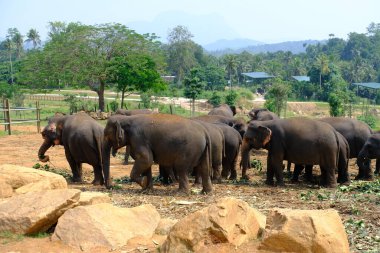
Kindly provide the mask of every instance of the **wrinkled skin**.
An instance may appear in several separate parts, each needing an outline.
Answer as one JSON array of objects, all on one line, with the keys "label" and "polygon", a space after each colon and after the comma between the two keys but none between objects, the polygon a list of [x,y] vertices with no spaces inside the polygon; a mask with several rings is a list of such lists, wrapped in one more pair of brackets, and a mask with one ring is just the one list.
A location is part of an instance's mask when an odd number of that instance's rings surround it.
[{"label": "wrinkled skin", "polygon": [[179,181],[179,191],[189,193],[188,173],[193,169],[197,171],[202,178],[203,192],[207,193],[212,191],[212,186],[210,176],[211,174],[210,167],[212,159],[211,154],[211,140],[205,128],[199,123],[195,121],[175,115],[163,114],[152,114],[148,115],[138,115],[127,117],[119,115],[111,116],[108,120],[104,131],[105,145],[104,159],[105,181],[108,181],[110,165],[110,154],[111,148],[116,150],[126,145],[130,145],[131,149],[131,153],[135,160],[130,176],[132,180],[138,183],[144,189],[152,188],[151,179],[151,167],[154,161],[164,168],[172,168]]},{"label": "wrinkled skin", "polygon": [[211,123],[222,123],[227,125],[233,128],[237,131],[238,131],[241,136],[242,137],[243,137],[247,128],[247,125],[243,119],[239,118],[234,118],[217,115],[204,115],[200,116],[191,118]]},{"label": "wrinkled skin", "polygon": [[316,164],[320,165],[321,171],[321,184],[327,187],[336,187],[335,169],[337,168],[339,156],[339,141],[336,132],[329,124],[305,118],[292,118],[290,119],[283,119],[267,121],[256,121],[249,124],[247,131],[244,136],[241,150],[243,171],[241,176],[246,177],[246,172],[249,162],[249,152],[252,148],[257,149],[263,148],[268,150],[267,165],[267,176],[266,183],[270,185],[274,184],[274,176],[276,177],[277,185],[284,185],[282,164],[284,159],[297,164]]},{"label": "wrinkled skin", "polygon": [[[372,132],[371,128],[365,123],[361,121],[355,119],[339,117],[330,117],[321,119],[319,120],[329,124],[333,127],[347,139],[349,145],[350,151],[350,158],[358,158],[360,151],[369,137],[371,136]],[[357,163],[359,168],[359,172],[355,179],[360,180],[373,180],[373,174],[370,167],[370,160],[368,159],[362,162],[357,160]],[[377,160],[376,167],[379,167],[379,163]]]},{"label": "wrinkled skin", "polygon": [[[349,185],[350,184],[350,180],[348,172],[348,167],[350,155],[350,150],[348,142],[343,135],[338,132],[337,133],[337,134],[339,142],[339,150],[338,171],[338,175],[337,182],[341,184]],[[298,180],[299,175],[305,167],[302,165],[296,164],[295,167],[292,180],[293,182],[297,182]],[[312,165],[306,165],[305,168],[305,177],[306,181],[312,182]]]},{"label": "wrinkled skin", "polygon": [[[117,109],[115,113],[115,114],[119,115],[130,116],[144,114],[150,114],[154,113],[152,110],[148,109],[136,109],[132,110],[122,109]],[[124,159],[124,164],[127,165],[128,165],[128,162],[130,154],[130,147],[127,145],[126,147]]]},{"label": "wrinkled skin", "polygon": [[248,114],[251,120],[263,121],[279,119],[279,117],[274,113],[265,108],[255,108],[257,109],[252,109]]},{"label": "wrinkled skin", "polygon": [[44,141],[38,152],[39,161],[46,162],[50,159],[45,155],[46,151],[52,146],[56,145],[60,145],[64,146],[66,158],[71,168],[74,182],[82,182],[82,163],[87,163],[94,167],[94,179],[93,184],[104,184],[103,175],[103,166],[102,162],[103,152],[103,127],[98,124],[93,118],[84,113],[79,113],[75,115],[63,116],[55,116],[49,120],[48,125],[43,129],[42,134]]},{"label": "wrinkled skin", "polygon": [[218,115],[232,118],[236,113],[236,107],[234,106],[230,106],[226,104],[222,104],[222,105],[216,107],[211,110],[208,114],[209,115]]},{"label": "wrinkled skin", "polygon": [[[380,159],[380,133],[375,133],[377,134],[372,134],[367,140],[360,151],[358,157],[357,161],[359,168],[364,163],[370,159]],[[380,170],[378,165],[376,168],[375,172],[376,174],[380,174]]]}]

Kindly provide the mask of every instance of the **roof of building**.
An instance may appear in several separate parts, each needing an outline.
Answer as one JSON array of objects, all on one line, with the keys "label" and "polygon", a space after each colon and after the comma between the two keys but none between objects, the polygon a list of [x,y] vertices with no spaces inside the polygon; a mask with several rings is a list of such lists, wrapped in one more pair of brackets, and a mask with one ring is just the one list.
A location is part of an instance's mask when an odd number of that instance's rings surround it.
[{"label": "roof of building", "polygon": [[380,83],[370,82],[368,83],[353,83],[354,85],[361,86],[369,88],[378,89],[380,89]]},{"label": "roof of building", "polygon": [[245,73],[242,73],[242,75],[244,75],[248,77],[256,79],[265,78],[271,78],[275,77],[275,76],[267,74],[266,72],[249,72]]},{"label": "roof of building", "polygon": [[298,81],[304,81],[309,82],[310,81],[310,77],[308,76],[293,76],[291,77]]}]

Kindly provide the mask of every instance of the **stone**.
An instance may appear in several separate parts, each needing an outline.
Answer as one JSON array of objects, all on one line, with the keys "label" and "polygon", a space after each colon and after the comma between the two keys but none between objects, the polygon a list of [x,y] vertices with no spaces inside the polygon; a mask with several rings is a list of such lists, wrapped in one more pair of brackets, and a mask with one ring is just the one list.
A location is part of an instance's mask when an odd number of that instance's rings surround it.
[{"label": "stone", "polygon": [[168,235],[171,229],[178,221],[179,220],[175,219],[174,219],[165,218],[161,219],[155,231],[156,234],[159,235]]},{"label": "stone", "polygon": [[8,164],[0,165],[0,180],[1,180],[12,186],[17,194],[23,194],[27,192],[34,191],[48,190],[57,189],[67,189],[67,182],[63,176],[53,173],[49,172],[26,167]]},{"label": "stone", "polygon": [[87,192],[82,192],[80,196],[79,203],[80,206],[91,205],[102,203],[110,203],[112,202],[110,197],[107,194],[99,192],[89,192],[85,191]]},{"label": "stone", "polygon": [[321,210],[302,210],[280,209],[273,209],[267,217],[267,224],[263,240],[259,248],[263,250],[279,252],[326,253],[342,253],[349,252],[349,245],[346,233],[340,217],[337,211],[333,209]]},{"label": "stone", "polygon": [[4,198],[8,198],[12,196],[13,194],[13,190],[12,186],[7,183],[3,180],[0,180],[0,199]]},{"label": "stone", "polygon": [[208,247],[217,244],[227,243],[237,247],[244,243],[259,238],[265,227],[265,216],[255,209],[250,207],[245,201],[232,198],[223,198],[216,203],[199,211],[193,213],[177,222],[172,228],[167,238],[162,247],[162,252],[184,252],[195,251],[193,252],[203,251]]},{"label": "stone", "polygon": [[101,246],[113,250],[121,247],[127,244],[130,239],[140,236],[149,238],[153,236],[155,230],[160,220],[160,216],[156,209],[153,205],[149,204],[131,208],[120,208],[107,203],[95,204],[97,205],[80,206],[67,211],[59,220],[52,237],[53,242],[59,240],[72,247],[84,250],[90,250]]},{"label": "stone", "polygon": [[22,234],[33,234],[46,231],[57,222],[59,217],[67,210],[77,205],[80,197],[80,191],[73,189],[57,189],[59,190],[54,190],[35,192],[31,192],[21,195],[17,195],[0,202],[0,232],[8,231],[13,233]]}]

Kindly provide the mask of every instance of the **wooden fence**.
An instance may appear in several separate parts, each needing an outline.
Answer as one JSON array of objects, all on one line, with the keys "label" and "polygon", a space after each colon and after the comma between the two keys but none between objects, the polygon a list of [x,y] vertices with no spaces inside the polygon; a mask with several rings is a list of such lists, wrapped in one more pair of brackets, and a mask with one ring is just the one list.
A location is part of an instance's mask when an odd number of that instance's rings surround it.
[{"label": "wooden fence", "polygon": [[[10,135],[12,134],[12,125],[14,124],[31,123],[35,122],[37,126],[37,132],[40,133],[40,124],[41,120],[40,113],[39,101],[36,102],[36,107],[34,108],[18,107],[11,107],[8,99],[4,99],[2,103],[2,107],[0,104],[0,116],[3,115],[3,118],[0,118],[0,125],[4,125],[5,127],[5,131],[8,131],[9,136]],[[36,119],[32,119],[16,120],[11,118],[11,112],[14,111],[36,111]]]}]

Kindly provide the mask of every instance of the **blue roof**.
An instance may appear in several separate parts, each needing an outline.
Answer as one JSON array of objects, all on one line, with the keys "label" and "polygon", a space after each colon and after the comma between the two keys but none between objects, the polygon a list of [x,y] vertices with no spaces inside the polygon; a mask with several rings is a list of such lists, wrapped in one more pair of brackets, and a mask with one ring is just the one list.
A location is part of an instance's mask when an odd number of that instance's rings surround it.
[{"label": "blue roof", "polygon": [[380,83],[371,82],[369,83],[352,83],[355,85],[361,86],[369,88],[378,89],[380,89]]},{"label": "blue roof", "polygon": [[276,77],[271,75],[270,75],[265,72],[250,72],[246,73],[242,73],[242,75],[244,75],[248,77],[256,79],[265,78],[271,78]]},{"label": "blue roof", "polygon": [[298,81],[304,81],[309,82],[310,81],[310,77],[308,76],[293,76],[291,77]]}]

